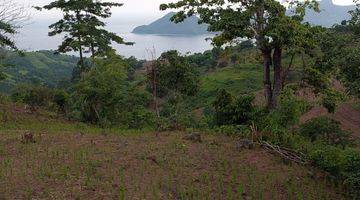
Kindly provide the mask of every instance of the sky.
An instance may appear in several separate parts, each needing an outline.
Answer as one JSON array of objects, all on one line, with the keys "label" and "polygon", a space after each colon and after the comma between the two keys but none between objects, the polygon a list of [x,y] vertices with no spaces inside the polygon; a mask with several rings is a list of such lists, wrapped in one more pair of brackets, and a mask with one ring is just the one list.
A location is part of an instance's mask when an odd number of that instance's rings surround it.
[{"label": "sky", "polygon": [[[174,2],[177,0],[110,0],[114,2],[124,3],[124,6],[120,8],[116,8],[113,12],[114,13],[113,17],[116,18],[131,16],[132,17],[138,17],[142,18],[147,17],[156,17],[160,16],[164,14],[164,12],[159,11],[159,6],[161,3]],[[14,0],[14,1],[29,7],[36,5],[37,6],[46,5],[53,0]],[[33,19],[45,19],[58,18],[59,14],[58,12],[41,13],[36,11],[31,12]],[[350,0],[333,0],[334,4],[345,5],[349,5],[354,1]],[[169,11],[164,11],[167,12]]]}]

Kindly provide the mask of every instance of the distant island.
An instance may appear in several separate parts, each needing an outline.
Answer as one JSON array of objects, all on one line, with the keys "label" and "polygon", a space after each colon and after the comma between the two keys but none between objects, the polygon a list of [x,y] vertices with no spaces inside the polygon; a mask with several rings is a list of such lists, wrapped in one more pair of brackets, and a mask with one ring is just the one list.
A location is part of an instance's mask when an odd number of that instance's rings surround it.
[{"label": "distant island", "polygon": [[206,30],[208,29],[208,25],[204,24],[198,24],[198,20],[200,20],[195,16],[194,16],[187,18],[184,22],[180,23],[175,23],[170,20],[173,15],[177,13],[173,12],[170,12],[163,17],[155,21],[148,25],[143,25],[135,28],[132,32],[132,33],[141,34],[148,34],[171,35],[199,35],[208,34],[210,33]]}]

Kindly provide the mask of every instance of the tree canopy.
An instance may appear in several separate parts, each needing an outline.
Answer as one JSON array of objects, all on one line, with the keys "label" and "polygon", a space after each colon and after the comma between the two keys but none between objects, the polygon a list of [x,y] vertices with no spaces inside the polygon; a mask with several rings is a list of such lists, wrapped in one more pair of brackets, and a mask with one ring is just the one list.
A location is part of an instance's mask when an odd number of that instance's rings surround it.
[{"label": "tree canopy", "polygon": [[[223,0],[219,1],[203,0],[182,0],[175,3],[163,4],[160,7],[161,10],[172,9],[181,9],[172,19],[175,22],[181,22],[186,18],[193,15],[199,15],[200,19],[199,23],[205,23],[209,24],[209,31],[216,32],[220,32],[212,40],[214,45],[219,46],[235,42],[240,38],[254,39],[264,58],[264,89],[268,107],[276,107],[278,97],[282,88],[282,65],[281,58],[283,49],[287,47],[301,46],[307,44],[306,36],[308,33],[309,25],[302,24],[307,8],[318,10],[318,3],[313,0],[299,1],[295,0],[287,2],[292,13],[288,14],[286,7],[276,0],[261,0],[257,1],[249,0],[242,1],[234,0]],[[274,74],[273,83],[271,82],[270,71],[271,65],[274,69]]]},{"label": "tree canopy", "polygon": [[39,10],[46,9],[46,10],[59,9],[63,12],[63,18],[57,22],[49,26],[50,29],[49,36],[52,36],[60,34],[65,34],[62,44],[58,48],[58,52],[64,53],[72,51],[79,52],[80,56],[79,64],[83,71],[85,67],[84,65],[83,53],[90,53],[93,58],[97,56],[103,57],[110,51],[114,51],[112,47],[110,46],[112,41],[121,44],[129,45],[133,43],[126,42],[119,36],[104,29],[105,23],[101,19],[109,18],[112,14],[110,9],[113,7],[119,7],[124,5],[120,3],[102,2],[95,0],[58,0],[42,7],[35,7]]}]

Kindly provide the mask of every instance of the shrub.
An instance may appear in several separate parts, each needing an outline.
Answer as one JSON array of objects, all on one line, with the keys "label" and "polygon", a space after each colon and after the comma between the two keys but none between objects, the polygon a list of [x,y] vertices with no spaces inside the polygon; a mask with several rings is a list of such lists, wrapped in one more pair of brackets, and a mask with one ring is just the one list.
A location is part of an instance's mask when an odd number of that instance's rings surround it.
[{"label": "shrub", "polygon": [[286,88],[281,94],[279,100],[279,104],[278,108],[274,111],[275,117],[280,126],[286,127],[297,124],[304,108],[303,101],[298,100],[295,96],[293,90],[289,88]]},{"label": "shrub", "polygon": [[352,173],[354,174],[350,174],[345,180],[344,183],[347,188],[349,192],[349,195],[354,199],[359,199],[360,197],[360,173]]},{"label": "shrub", "polygon": [[93,68],[80,79],[75,88],[75,91],[72,95],[72,106],[73,104],[71,115],[76,119],[104,126],[120,126],[128,128],[144,128],[143,126],[150,124],[153,119],[152,115],[146,108],[150,101],[150,95],[146,92],[142,92],[136,87],[131,85],[127,78],[126,69],[125,71],[126,64],[122,58],[117,56],[99,60],[98,60]]},{"label": "shrub", "polygon": [[0,104],[2,104],[10,102],[10,100],[9,96],[8,96],[4,94],[0,94]]},{"label": "shrub", "polygon": [[333,119],[326,117],[319,117],[311,120],[301,125],[299,129],[299,133],[304,136],[310,138],[313,142],[317,140],[320,140],[330,145],[340,145],[345,146],[349,143],[350,139],[350,135],[348,132],[341,130],[340,124],[341,123]]},{"label": "shrub", "polygon": [[11,99],[16,102],[19,102],[27,104],[33,108],[49,106],[53,99],[53,92],[52,90],[48,88],[43,86],[39,86],[22,84],[20,85],[19,85],[12,91],[11,95]]},{"label": "shrub", "polygon": [[66,91],[62,90],[55,90],[54,93],[53,97],[53,101],[57,106],[59,111],[64,113],[66,112],[66,108],[69,100],[69,95]]},{"label": "shrub", "polygon": [[323,107],[325,107],[329,113],[335,113],[337,106],[340,101],[344,99],[342,96],[342,94],[334,90],[328,89],[323,93],[325,93],[323,97],[322,98],[322,103]]},{"label": "shrub", "polygon": [[36,110],[37,108],[42,107],[56,111],[65,112],[68,101],[68,95],[66,91],[57,89],[52,89],[47,87],[34,85],[21,84],[14,89],[11,94],[11,99],[15,102],[23,103],[29,105],[32,110]]},{"label": "shrub", "polygon": [[341,150],[338,148],[333,146],[325,145],[316,145],[318,146],[314,146],[309,155],[314,165],[338,177],[340,177],[341,171],[342,173],[342,168],[344,164],[344,157]]},{"label": "shrub", "polygon": [[173,95],[169,97],[169,98],[164,104],[160,113],[162,117],[167,118],[169,123],[169,128],[173,130],[185,130],[186,128],[195,127],[196,125],[196,120],[194,114],[191,109],[191,108],[187,103],[185,100],[186,97],[182,95]]},{"label": "shrub", "polygon": [[348,189],[350,194],[354,199],[359,198],[360,198],[360,154],[358,151],[354,150],[349,150],[345,151],[345,163],[344,170],[343,175],[344,173],[345,179],[344,184]]},{"label": "shrub", "polygon": [[334,146],[319,144],[321,145],[314,145],[310,151],[309,156],[314,165],[328,172],[334,176],[343,180],[344,181],[344,185],[348,191],[350,196],[354,199],[360,199],[360,151],[353,149],[346,149],[344,150]]},{"label": "shrub", "polygon": [[254,114],[255,108],[252,104],[254,98],[253,96],[245,95],[235,98],[229,93],[225,90],[221,90],[218,94],[215,101],[213,103],[213,107],[215,111],[214,116],[214,120],[216,125],[237,125],[246,124],[254,118]]}]

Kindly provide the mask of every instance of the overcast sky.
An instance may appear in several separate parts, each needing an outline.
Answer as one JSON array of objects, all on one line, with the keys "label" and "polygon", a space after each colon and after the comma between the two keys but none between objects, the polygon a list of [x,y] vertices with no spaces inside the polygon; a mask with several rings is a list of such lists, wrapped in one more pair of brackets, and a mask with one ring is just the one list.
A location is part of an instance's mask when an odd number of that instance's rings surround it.
[{"label": "overcast sky", "polygon": [[[159,16],[163,14],[159,9],[159,4],[167,2],[173,2],[177,0],[111,0],[114,2],[124,3],[124,6],[115,10],[114,11],[114,18],[127,16],[131,17],[142,16]],[[47,4],[53,0],[13,0],[18,2],[27,6],[33,6],[35,5],[39,6]],[[32,13],[33,19],[45,19],[54,18],[58,17],[56,12],[42,13],[34,11]],[[348,5],[352,3],[352,0],[333,0],[334,4]]]}]

